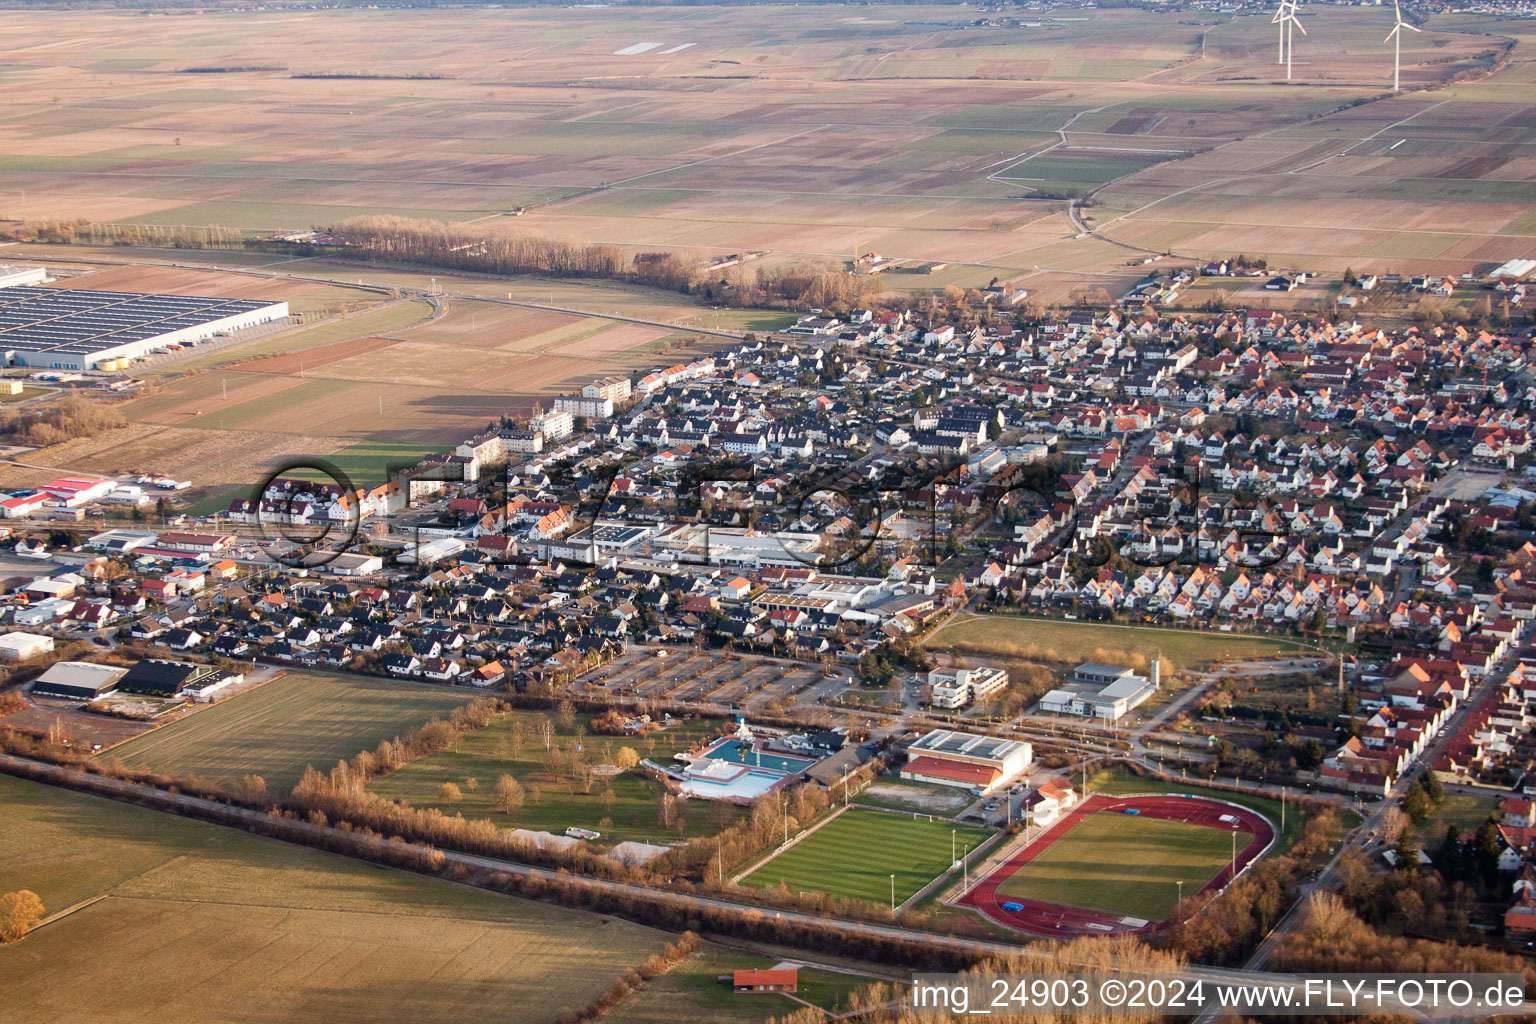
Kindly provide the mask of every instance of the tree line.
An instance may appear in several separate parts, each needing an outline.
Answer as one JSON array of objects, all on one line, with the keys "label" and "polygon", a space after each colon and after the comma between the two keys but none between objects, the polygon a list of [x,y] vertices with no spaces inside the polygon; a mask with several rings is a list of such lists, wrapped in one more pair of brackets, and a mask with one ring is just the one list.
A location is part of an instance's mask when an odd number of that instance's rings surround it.
[{"label": "tree line", "polygon": [[786,266],[759,267],[749,263],[715,270],[702,252],[680,251],[633,252],[617,246],[579,242],[534,232],[505,223],[465,224],[384,215],[372,215],[345,219],[328,227],[327,232],[345,240],[343,253],[449,269],[504,275],[541,275],[622,281],[695,295],[702,302],[773,308],[846,308],[877,303],[878,295],[867,282],[826,263],[804,262]]}]

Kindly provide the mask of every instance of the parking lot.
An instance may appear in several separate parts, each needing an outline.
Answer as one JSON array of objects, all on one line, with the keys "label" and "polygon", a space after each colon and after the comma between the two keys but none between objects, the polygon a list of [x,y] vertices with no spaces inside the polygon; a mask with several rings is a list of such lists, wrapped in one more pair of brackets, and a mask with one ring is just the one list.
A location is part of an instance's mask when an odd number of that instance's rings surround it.
[{"label": "parking lot", "polygon": [[728,653],[687,649],[667,649],[663,656],[654,649],[632,649],[620,658],[587,674],[578,685],[586,690],[679,703],[744,709],[791,701],[813,702],[827,687],[837,685],[835,678],[831,682],[820,666],[743,657]]}]

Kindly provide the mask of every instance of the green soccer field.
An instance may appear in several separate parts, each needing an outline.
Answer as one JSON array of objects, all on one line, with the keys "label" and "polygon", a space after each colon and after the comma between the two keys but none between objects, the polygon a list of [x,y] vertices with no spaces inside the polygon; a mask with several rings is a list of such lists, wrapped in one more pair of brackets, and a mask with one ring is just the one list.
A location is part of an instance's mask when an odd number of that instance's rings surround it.
[{"label": "green soccer field", "polygon": [[[1176,907],[1180,879],[1186,897],[1194,896],[1232,859],[1232,835],[1225,830],[1154,818],[1105,812],[1087,815],[998,887],[998,898],[1036,900],[1157,921],[1166,919]],[[1252,838],[1245,832],[1238,837],[1239,849]]]},{"label": "green soccer field", "polygon": [[791,892],[819,892],[889,905],[891,898],[891,875],[895,874],[895,898],[898,905],[923,888],[951,864],[952,831],[955,857],[963,854],[967,847],[974,850],[993,833],[989,830],[954,826],[946,820],[869,810],[851,810],[744,878],[747,885],[767,887],[783,882]]}]

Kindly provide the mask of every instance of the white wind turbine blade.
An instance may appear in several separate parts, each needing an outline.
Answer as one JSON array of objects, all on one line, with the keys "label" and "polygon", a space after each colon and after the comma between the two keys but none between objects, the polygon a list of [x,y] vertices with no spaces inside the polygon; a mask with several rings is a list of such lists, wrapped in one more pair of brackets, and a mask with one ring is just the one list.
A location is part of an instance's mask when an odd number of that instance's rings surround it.
[{"label": "white wind turbine blade", "polygon": [[1384,43],[1393,40],[1394,37],[1398,35],[1399,29],[1402,25],[1398,25],[1393,28],[1384,39]]},{"label": "white wind turbine blade", "polygon": [[1296,29],[1306,36],[1307,32],[1299,20],[1292,16],[1290,20],[1294,25]]},{"label": "white wind turbine blade", "polygon": [[1401,28],[1406,28],[1417,33],[1421,33],[1421,29],[1407,22],[1402,22],[1400,25]]}]

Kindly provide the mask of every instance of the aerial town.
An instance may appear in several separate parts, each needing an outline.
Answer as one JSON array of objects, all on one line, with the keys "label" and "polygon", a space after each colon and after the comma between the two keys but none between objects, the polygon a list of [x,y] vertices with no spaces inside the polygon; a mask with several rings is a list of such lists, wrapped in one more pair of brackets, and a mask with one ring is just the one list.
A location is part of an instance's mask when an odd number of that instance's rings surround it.
[{"label": "aerial town", "polygon": [[[1163,9],[990,2],[912,7],[514,9],[317,6],[7,10],[22,77],[61,96],[15,103],[17,156],[0,158],[0,800],[0,978],[20,1021],[247,1020],[380,1019],[881,1024],[1039,1015],[1054,997],[1028,979],[1089,973],[1098,993],[1048,1012],[1264,1020],[1267,1005],[1354,1019],[1413,1014],[1406,995],[1372,1008],[1310,1001],[1313,976],[1478,977],[1477,1018],[1514,1014],[1536,979],[1536,289],[1531,96],[1516,96],[1535,36],[1530,5],[1172,4]],[[339,25],[415,32],[443,52],[437,65],[361,40],[338,70],[313,63]],[[505,16],[529,32],[529,67],[488,72],[473,34]],[[1200,995],[1136,1015],[1109,1001],[1103,980],[1160,977]],[[152,934],[169,963],[131,979],[101,966]],[[259,23],[286,34],[292,56],[260,59],[231,30]],[[252,156],[231,140],[257,133],[313,172]],[[113,34],[148,21],[166,38],[127,49]],[[990,44],[1025,62],[1022,77],[975,56]],[[986,1012],[972,1006],[994,975],[1013,993]],[[462,160],[416,160],[434,130]],[[681,119],[669,104],[692,87],[709,111]],[[64,57],[43,41],[53,22],[75,26]],[[910,79],[954,85],[954,96],[918,99]],[[914,52],[907,76],[874,65]]]}]

